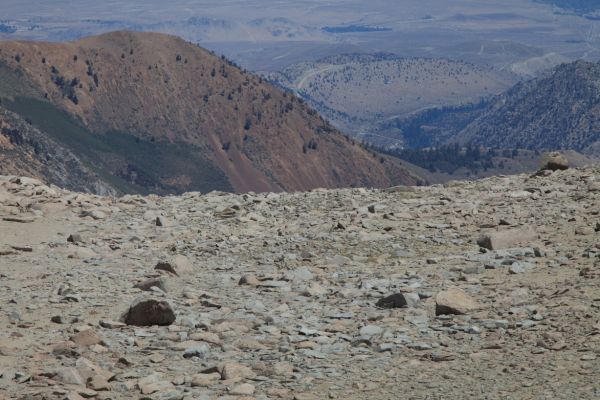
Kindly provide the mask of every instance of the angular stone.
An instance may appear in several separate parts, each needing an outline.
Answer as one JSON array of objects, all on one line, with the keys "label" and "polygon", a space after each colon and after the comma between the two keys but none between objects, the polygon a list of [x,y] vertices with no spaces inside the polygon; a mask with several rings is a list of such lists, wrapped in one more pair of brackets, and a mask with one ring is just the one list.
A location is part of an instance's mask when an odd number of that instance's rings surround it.
[{"label": "angular stone", "polygon": [[242,276],[238,283],[240,285],[245,285],[256,286],[260,285],[260,281],[253,275],[244,275],[246,276]]},{"label": "angular stone", "polygon": [[294,368],[292,364],[287,362],[277,362],[272,365],[272,374],[275,376],[289,377],[293,376],[294,372]]},{"label": "angular stone", "polygon": [[253,385],[246,383],[244,383],[239,385],[235,386],[231,389],[230,393],[234,395],[247,396],[253,395],[255,391],[255,387]]},{"label": "angular stone", "polygon": [[70,341],[62,342],[56,344],[52,349],[52,354],[57,357],[67,357],[74,358],[80,356],[79,350],[74,343]]},{"label": "angular stone", "polygon": [[83,211],[80,215],[80,217],[90,217],[95,220],[99,220],[104,219],[106,218],[106,214],[102,211],[98,210],[93,210],[89,211]]},{"label": "angular stone", "polygon": [[225,363],[220,369],[221,375],[221,379],[224,380],[245,379],[254,377],[255,375],[251,368],[240,364],[234,363]]},{"label": "angular stone", "polygon": [[509,273],[512,274],[521,274],[527,272],[533,268],[534,266],[533,264],[526,262],[514,262],[509,268]]},{"label": "angular stone", "polygon": [[197,332],[199,333],[194,333],[189,336],[190,340],[198,341],[202,341],[213,344],[218,345],[222,344],[222,341],[217,334],[210,332]]},{"label": "angular stone", "polygon": [[63,383],[82,386],[86,385],[83,379],[75,368],[62,368],[56,372],[54,379]]},{"label": "angular stone", "polygon": [[588,191],[591,193],[596,193],[600,192],[600,181],[593,181],[588,184]]},{"label": "angular stone", "polygon": [[107,370],[96,365],[89,360],[83,357],[81,357],[76,361],[75,366],[82,379],[87,382],[91,378],[95,376],[99,376],[103,378],[107,381],[109,381],[114,378],[115,374]]},{"label": "angular stone", "polygon": [[203,358],[207,356],[210,352],[210,348],[207,344],[203,344],[201,345],[186,349],[184,352],[183,357],[187,359],[188,358],[196,357]]},{"label": "angular stone", "polygon": [[98,375],[94,375],[87,380],[87,387],[93,390],[98,391],[103,391],[108,390],[110,389],[110,385],[107,379],[102,376]]},{"label": "angular stone", "polygon": [[160,289],[164,292],[168,291],[167,290],[166,287],[166,283],[165,279],[161,278],[151,278],[135,284],[134,287],[143,291],[151,291],[151,288],[155,287]]},{"label": "angular stone", "polygon": [[450,314],[463,315],[478,309],[478,304],[474,299],[462,290],[458,288],[448,288],[450,289],[438,293],[435,299],[436,301],[436,315],[445,315]]},{"label": "angular stone", "polygon": [[80,346],[86,347],[101,343],[102,341],[101,337],[95,332],[91,329],[87,329],[77,333],[71,336],[70,339],[71,341]]},{"label": "angular stone", "polygon": [[138,386],[142,394],[146,395],[173,388],[174,386],[170,381],[164,380],[162,374],[158,373],[153,374],[138,380]]},{"label": "angular stone", "polygon": [[67,238],[67,242],[74,243],[84,243],[84,240],[81,234],[72,234]]},{"label": "angular stone", "polygon": [[102,320],[98,322],[100,326],[106,329],[119,329],[128,326],[124,323],[116,321]]},{"label": "angular stone", "polygon": [[360,329],[360,335],[371,338],[370,337],[382,334],[384,330],[380,327],[373,325],[366,325]]},{"label": "angular stone", "polygon": [[200,373],[202,374],[197,374],[192,377],[191,384],[192,387],[207,387],[213,385],[221,379],[221,375],[218,373],[206,373],[208,374]]},{"label": "angular stone", "polygon": [[495,250],[513,248],[520,244],[529,244],[538,238],[537,234],[534,230],[526,228],[517,228],[494,232],[482,235],[477,242],[478,245],[489,250]]},{"label": "angular stone", "polygon": [[177,255],[167,260],[164,260],[157,263],[154,270],[159,270],[168,272],[177,276],[189,275],[194,273],[194,269],[192,264],[190,260],[186,256],[182,255]]},{"label": "angular stone", "polygon": [[166,218],[162,216],[158,216],[155,220],[155,225],[158,227],[168,227],[169,225],[169,223]]}]

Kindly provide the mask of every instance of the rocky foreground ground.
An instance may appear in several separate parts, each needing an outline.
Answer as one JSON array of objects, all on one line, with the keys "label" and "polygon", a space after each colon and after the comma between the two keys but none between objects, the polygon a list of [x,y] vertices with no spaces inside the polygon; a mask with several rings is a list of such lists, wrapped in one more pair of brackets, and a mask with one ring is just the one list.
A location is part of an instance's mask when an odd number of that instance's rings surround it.
[{"label": "rocky foreground ground", "polygon": [[420,188],[399,187],[386,190],[355,189],[288,194],[187,194],[178,197],[128,196],[115,199],[68,192],[27,178],[0,176],[0,398],[31,399],[531,399],[591,399],[600,397],[600,166],[537,175],[506,177]]}]

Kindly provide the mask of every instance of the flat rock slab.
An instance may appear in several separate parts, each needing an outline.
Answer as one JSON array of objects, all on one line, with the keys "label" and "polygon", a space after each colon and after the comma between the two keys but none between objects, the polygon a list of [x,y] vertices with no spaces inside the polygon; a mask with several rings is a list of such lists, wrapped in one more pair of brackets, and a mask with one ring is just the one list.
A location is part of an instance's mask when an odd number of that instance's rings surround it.
[{"label": "flat rock slab", "polygon": [[458,288],[448,288],[450,289],[438,293],[436,297],[436,315],[450,315],[448,314],[462,315],[467,314],[479,308],[477,302],[470,296],[462,290]]},{"label": "flat rock slab", "polygon": [[31,223],[35,222],[35,218],[29,217],[20,217],[9,216],[5,217],[2,217],[3,221],[9,222],[22,223]]},{"label": "flat rock slab", "polygon": [[517,228],[489,233],[483,235],[478,239],[477,243],[480,247],[492,250],[507,249],[517,247],[517,245],[529,244],[533,241],[537,240],[538,236],[534,230],[529,228]]}]

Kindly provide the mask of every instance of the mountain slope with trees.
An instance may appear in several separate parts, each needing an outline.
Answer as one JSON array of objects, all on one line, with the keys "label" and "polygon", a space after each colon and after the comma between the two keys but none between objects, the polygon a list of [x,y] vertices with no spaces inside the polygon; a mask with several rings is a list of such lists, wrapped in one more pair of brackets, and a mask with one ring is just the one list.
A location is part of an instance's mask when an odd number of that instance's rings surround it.
[{"label": "mountain slope with trees", "polygon": [[144,192],[175,193],[192,190],[277,191],[305,190],[320,187],[371,186],[383,187],[399,183],[413,184],[416,179],[395,160],[382,158],[358,145],[337,131],[301,100],[242,70],[229,61],[174,36],[121,31],[67,43],[0,42],[0,99],[4,107],[15,113],[73,153],[120,192]]},{"label": "mountain slope with trees", "polygon": [[468,143],[498,148],[514,148],[544,150],[554,150],[569,149],[588,154],[600,155],[600,64],[582,61],[560,65],[552,72],[543,77],[519,84],[495,99],[484,112],[451,140],[460,143]]}]

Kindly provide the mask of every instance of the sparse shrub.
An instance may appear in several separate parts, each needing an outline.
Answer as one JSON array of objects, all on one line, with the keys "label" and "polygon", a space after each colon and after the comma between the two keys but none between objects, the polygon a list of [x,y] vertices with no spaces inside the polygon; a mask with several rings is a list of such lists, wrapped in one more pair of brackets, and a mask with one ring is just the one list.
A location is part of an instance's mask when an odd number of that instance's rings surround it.
[{"label": "sparse shrub", "polygon": [[65,81],[63,77],[61,76],[56,76],[54,80],[54,82],[58,87],[63,88],[65,85]]}]

